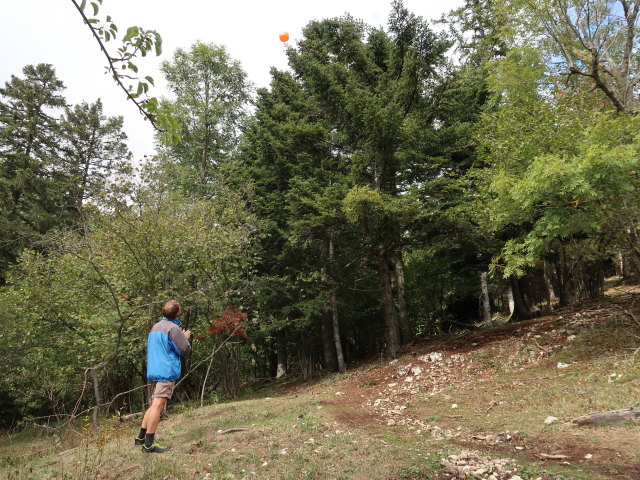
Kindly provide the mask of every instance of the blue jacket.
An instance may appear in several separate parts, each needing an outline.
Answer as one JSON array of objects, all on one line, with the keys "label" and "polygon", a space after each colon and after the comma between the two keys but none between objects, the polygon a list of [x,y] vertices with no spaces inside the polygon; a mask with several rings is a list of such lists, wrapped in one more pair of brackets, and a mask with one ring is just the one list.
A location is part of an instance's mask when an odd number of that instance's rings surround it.
[{"label": "blue jacket", "polygon": [[181,362],[180,357],[191,352],[191,345],[180,328],[181,324],[178,318],[171,320],[164,318],[153,326],[148,336],[147,345],[147,377],[150,381],[159,382],[174,382],[181,376]]}]

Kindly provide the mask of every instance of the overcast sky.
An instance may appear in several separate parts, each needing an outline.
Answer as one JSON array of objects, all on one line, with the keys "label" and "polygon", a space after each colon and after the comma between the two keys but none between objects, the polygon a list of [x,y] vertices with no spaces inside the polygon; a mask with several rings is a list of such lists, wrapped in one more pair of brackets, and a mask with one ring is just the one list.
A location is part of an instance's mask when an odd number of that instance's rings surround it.
[{"label": "overcast sky", "polygon": [[[295,43],[301,36],[302,28],[311,20],[340,16],[347,12],[371,25],[386,27],[392,0],[223,0],[104,0],[99,17],[110,15],[119,28],[120,38],[129,26],[135,25],[159,31],[163,39],[163,54],[137,63],[143,75],[152,75],[157,85],[150,93],[158,97],[166,93],[158,68],[162,60],[170,59],[176,48],[188,48],[197,40],[225,46],[233,58],[239,60],[255,87],[268,86],[270,66],[282,69],[287,67],[284,45],[279,39],[279,32],[286,31],[290,33],[290,43]],[[153,153],[153,130],[110,77],[104,74],[105,61],[89,31],[70,0],[5,0],[0,10],[0,44],[2,48],[0,59],[0,84],[4,85],[11,75],[22,76],[22,68],[27,64],[50,63],[55,67],[58,77],[65,83],[67,100],[73,104],[102,98],[107,115],[123,115],[130,148],[137,159]],[[459,5],[462,1],[405,0],[404,4],[412,12],[427,19],[435,19]]]}]

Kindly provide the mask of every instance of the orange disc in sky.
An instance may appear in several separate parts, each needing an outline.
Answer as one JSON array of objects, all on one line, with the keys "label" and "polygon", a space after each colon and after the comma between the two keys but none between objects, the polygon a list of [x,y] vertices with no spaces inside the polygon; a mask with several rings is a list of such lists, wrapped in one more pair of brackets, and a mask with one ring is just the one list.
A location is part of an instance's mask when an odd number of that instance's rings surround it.
[{"label": "orange disc in sky", "polygon": [[289,40],[289,36],[288,32],[284,32],[280,33],[279,37],[282,42],[286,42]]}]

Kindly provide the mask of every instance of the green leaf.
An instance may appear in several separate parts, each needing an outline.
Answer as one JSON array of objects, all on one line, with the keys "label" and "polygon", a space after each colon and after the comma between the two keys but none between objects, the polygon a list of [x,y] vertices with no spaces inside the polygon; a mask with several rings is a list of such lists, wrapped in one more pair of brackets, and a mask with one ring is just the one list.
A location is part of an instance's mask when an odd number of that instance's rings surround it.
[{"label": "green leaf", "polygon": [[97,16],[99,11],[99,8],[97,3],[93,2],[91,4],[93,8],[94,13],[94,16]]},{"label": "green leaf", "polygon": [[129,61],[127,65],[129,69],[130,69],[136,73],[138,72],[138,68],[134,63],[130,62]]},{"label": "green leaf", "polygon": [[123,42],[129,41],[133,38],[139,34],[139,28],[136,26],[131,26],[133,27],[129,27],[125,36],[123,39]]},{"label": "green leaf", "polygon": [[83,0],[80,6],[80,8],[83,12],[85,10],[86,6],[86,0]]},{"label": "green leaf", "polygon": [[156,56],[160,56],[162,52],[162,37],[159,35],[161,34],[156,33],[155,36],[155,48]]},{"label": "green leaf", "polygon": [[153,77],[149,76],[145,76],[145,80],[153,86],[155,86]]}]

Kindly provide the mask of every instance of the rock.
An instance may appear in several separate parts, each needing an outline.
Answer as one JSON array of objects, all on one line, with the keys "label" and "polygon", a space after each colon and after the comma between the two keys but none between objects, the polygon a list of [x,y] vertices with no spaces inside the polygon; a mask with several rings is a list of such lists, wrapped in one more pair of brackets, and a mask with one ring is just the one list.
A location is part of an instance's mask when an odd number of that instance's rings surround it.
[{"label": "rock", "polygon": [[426,363],[433,362],[439,362],[443,360],[443,354],[440,352],[432,352],[432,353],[424,355],[420,357],[417,359]]},{"label": "rock", "polygon": [[559,419],[555,417],[551,416],[549,416],[545,419],[544,423],[547,425],[550,425],[556,423]]},{"label": "rock", "polygon": [[569,365],[565,363],[561,362],[558,362],[557,367],[559,369],[564,369],[569,367]]},{"label": "rock", "polygon": [[414,367],[410,369],[413,376],[419,376],[423,373],[423,369],[419,367]]},{"label": "rock", "polygon": [[588,460],[591,460],[593,457],[593,455],[591,454],[586,454],[584,458]]},{"label": "rock", "polygon": [[451,408],[453,409],[457,409],[458,407],[458,405],[454,403],[455,404],[452,404]]},{"label": "rock", "polygon": [[411,364],[407,365],[401,366],[397,369],[397,375],[401,377],[406,376],[409,372],[411,368]]}]

